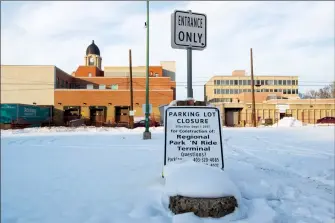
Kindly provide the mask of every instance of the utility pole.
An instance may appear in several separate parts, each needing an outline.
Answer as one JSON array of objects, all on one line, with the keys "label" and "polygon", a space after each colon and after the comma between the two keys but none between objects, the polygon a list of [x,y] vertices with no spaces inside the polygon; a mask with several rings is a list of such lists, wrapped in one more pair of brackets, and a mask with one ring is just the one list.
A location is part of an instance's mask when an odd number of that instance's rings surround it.
[{"label": "utility pole", "polygon": [[256,117],[255,102],[255,98],[254,83],[253,66],[253,52],[251,47],[250,51],[251,67],[251,80],[252,96],[252,118],[253,126],[256,127]]},{"label": "utility pole", "polygon": [[130,114],[130,128],[133,129],[134,125],[134,118],[133,101],[133,88],[132,71],[132,60],[131,49],[129,49],[129,63],[130,79],[130,112],[133,114]]},{"label": "utility pole", "polygon": [[143,134],[143,138],[144,140],[149,139],[151,139],[151,133],[149,130],[149,0],[146,0],[147,11],[146,32],[147,30],[146,35],[146,97],[145,116],[145,131]]}]

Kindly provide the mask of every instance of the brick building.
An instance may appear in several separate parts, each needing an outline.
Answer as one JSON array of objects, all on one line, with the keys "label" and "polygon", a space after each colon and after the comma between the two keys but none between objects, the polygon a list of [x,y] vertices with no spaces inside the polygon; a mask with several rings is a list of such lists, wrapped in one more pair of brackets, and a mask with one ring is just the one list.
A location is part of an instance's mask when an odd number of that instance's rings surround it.
[{"label": "brick building", "polygon": [[[15,103],[45,105],[54,105],[54,120],[56,124],[63,124],[66,120],[66,116],[81,116],[88,124],[103,123],[128,122],[129,117],[130,97],[130,84],[129,67],[116,67],[106,66],[102,70],[102,58],[98,47],[93,41],[87,48],[84,58],[84,64],[78,67],[77,70],[69,74],[54,66],[15,66],[7,65],[1,66],[1,103]],[[163,104],[167,104],[176,98],[175,67],[175,62],[171,61],[164,61],[158,66],[150,66],[149,69],[150,76],[149,101],[152,106],[151,118],[155,119],[159,119],[159,111],[158,107]],[[133,67],[133,97],[135,117],[143,117],[142,105],[145,104],[145,90],[146,70],[145,66]]]}]

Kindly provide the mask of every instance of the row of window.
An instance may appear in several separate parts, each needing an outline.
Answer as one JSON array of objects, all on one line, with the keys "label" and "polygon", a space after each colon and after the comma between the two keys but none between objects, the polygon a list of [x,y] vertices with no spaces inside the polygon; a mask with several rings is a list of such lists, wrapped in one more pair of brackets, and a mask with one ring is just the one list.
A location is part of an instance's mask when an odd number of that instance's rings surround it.
[{"label": "row of window", "polygon": [[[214,89],[214,94],[237,94],[245,92],[251,92],[251,89]],[[284,94],[298,94],[298,89],[255,89],[255,92],[282,92]]]},{"label": "row of window", "polygon": [[[283,86],[298,85],[298,80],[254,80],[254,85],[260,85],[262,86],[267,85],[271,86],[276,85]],[[227,85],[225,86],[234,85],[251,85],[251,80],[214,80],[214,85]]]},{"label": "row of window", "polygon": [[56,88],[61,89],[59,88],[68,89],[107,89],[118,90],[118,84],[106,85],[99,85],[93,84],[81,85],[74,83],[68,83],[68,82],[63,80],[59,80],[57,77]]},{"label": "row of window", "polygon": [[224,102],[232,102],[232,98],[212,98],[214,99],[211,99],[207,102],[211,103]]}]

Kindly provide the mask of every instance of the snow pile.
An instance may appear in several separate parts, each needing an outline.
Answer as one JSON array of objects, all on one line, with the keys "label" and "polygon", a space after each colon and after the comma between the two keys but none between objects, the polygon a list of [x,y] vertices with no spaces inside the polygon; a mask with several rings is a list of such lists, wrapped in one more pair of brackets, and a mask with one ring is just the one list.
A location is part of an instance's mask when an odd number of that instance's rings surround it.
[{"label": "snow pile", "polygon": [[[17,129],[1,130],[1,135],[16,135],[36,133],[42,134],[45,133],[65,133],[70,132],[75,133],[73,132],[80,133],[89,133],[87,132],[98,133],[108,132],[117,133],[133,133],[144,132],[144,127],[140,127],[132,129],[130,129],[122,127],[96,127],[92,126],[72,127],[67,127],[61,126],[59,127],[37,127],[33,128]],[[159,132],[164,131],[164,127],[150,127],[150,131],[157,131]]]},{"label": "snow pile", "polygon": [[279,120],[280,121],[272,126],[274,127],[299,127],[303,126],[303,123],[300,121],[292,117],[284,117],[283,119]]},{"label": "snow pile", "polygon": [[187,161],[172,163],[164,167],[164,177],[166,178],[165,187],[165,193],[170,196],[181,195],[181,196],[203,198],[215,198],[227,196],[234,196],[238,200],[241,196],[239,191],[234,183],[230,179],[228,175],[222,170],[216,167],[212,167],[208,165],[193,162],[192,160]]}]

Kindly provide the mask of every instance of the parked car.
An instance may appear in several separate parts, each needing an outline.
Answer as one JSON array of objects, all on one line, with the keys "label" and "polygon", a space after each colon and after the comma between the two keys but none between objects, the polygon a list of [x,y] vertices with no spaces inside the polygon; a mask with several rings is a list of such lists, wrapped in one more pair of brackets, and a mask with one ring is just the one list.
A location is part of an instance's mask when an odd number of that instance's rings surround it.
[{"label": "parked car", "polygon": [[322,118],[317,120],[317,124],[335,124],[335,117],[324,117]]},{"label": "parked car", "polygon": [[[136,122],[134,124],[134,128],[141,127],[145,127],[145,120],[140,120],[142,121]],[[149,120],[149,126],[152,127],[157,127],[161,125],[157,122],[152,120]]]}]

